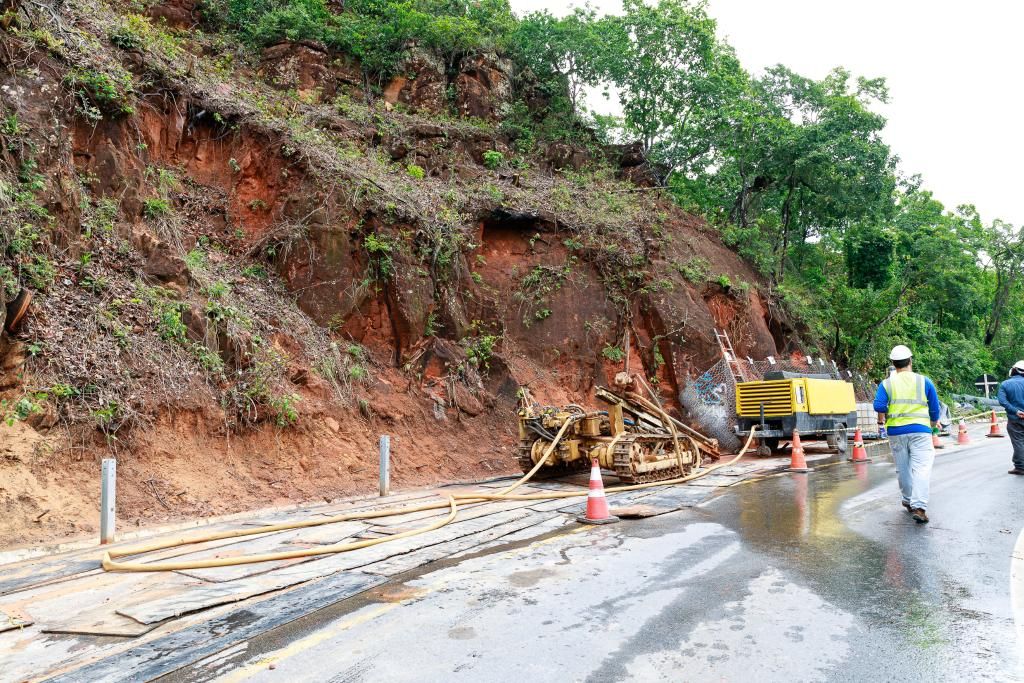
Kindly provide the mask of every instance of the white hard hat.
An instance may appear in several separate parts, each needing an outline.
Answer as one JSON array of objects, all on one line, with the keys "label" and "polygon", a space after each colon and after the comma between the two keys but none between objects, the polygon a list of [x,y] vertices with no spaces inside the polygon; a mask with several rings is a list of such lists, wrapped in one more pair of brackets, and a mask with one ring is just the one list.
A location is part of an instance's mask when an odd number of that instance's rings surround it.
[{"label": "white hard hat", "polygon": [[890,351],[889,359],[893,361],[900,361],[909,359],[913,356],[911,351],[907,346],[900,344],[902,345],[897,345]]},{"label": "white hard hat", "polygon": [[1007,376],[1012,376],[1014,369],[1023,374],[1024,374],[1024,360],[1020,360],[1012,366]]}]

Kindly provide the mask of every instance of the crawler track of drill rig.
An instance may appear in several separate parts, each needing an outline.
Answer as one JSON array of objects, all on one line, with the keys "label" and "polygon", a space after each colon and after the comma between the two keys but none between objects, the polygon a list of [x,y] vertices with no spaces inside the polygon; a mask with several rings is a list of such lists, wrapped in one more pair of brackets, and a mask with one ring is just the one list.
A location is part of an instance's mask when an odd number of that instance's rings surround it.
[{"label": "crawler track of drill rig", "polygon": [[520,415],[520,439],[517,449],[519,465],[524,472],[530,472],[554,439],[554,435],[568,420],[573,422],[545,465],[534,477],[547,478],[588,470],[592,458],[597,458],[602,467],[613,471],[625,483],[646,483],[671,479],[687,475],[705,458],[718,456],[717,442],[674,420],[650,402],[634,394],[620,395],[599,387],[596,395],[610,405],[607,411],[587,411],[575,405],[562,408],[542,407],[524,402]]}]

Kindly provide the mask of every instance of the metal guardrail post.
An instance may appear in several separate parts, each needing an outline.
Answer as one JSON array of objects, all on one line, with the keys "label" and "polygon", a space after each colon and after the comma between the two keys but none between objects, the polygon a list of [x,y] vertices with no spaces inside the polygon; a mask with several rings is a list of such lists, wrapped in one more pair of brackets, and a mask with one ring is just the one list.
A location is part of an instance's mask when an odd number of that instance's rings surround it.
[{"label": "metal guardrail post", "polygon": [[390,491],[390,435],[381,435],[379,445],[379,494],[381,497],[388,496]]},{"label": "metal guardrail post", "polygon": [[100,531],[100,544],[113,543],[115,532],[116,472],[116,459],[108,458],[101,461],[101,508]]}]

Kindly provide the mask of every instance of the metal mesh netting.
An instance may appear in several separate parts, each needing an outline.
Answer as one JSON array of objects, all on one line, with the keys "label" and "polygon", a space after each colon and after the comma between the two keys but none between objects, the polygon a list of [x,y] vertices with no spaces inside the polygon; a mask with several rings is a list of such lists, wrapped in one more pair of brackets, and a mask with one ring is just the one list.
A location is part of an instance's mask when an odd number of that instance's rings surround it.
[{"label": "metal mesh netting", "polygon": [[[742,445],[733,432],[733,427],[736,423],[735,392],[733,373],[727,361],[723,359],[693,380],[689,381],[680,394],[680,401],[704,432],[719,441],[724,450],[736,450]],[[747,381],[761,380],[766,372],[779,371],[822,374],[852,382],[857,402],[872,400],[877,386],[859,373],[839,369],[835,364],[819,359],[777,359],[757,361],[750,359],[738,359],[737,363]]]}]

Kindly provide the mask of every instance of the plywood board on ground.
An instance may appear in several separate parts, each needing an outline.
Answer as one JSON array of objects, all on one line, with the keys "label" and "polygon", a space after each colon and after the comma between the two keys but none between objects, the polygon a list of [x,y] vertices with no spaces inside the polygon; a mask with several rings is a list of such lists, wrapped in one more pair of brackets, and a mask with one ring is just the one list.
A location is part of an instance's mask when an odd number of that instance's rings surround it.
[{"label": "plywood board on ground", "polygon": [[80,635],[103,637],[122,637],[129,638],[138,637],[155,629],[162,622],[156,622],[149,624],[144,624],[125,616],[118,614],[109,607],[105,607],[100,610],[94,610],[77,614],[65,621],[52,622],[40,630],[44,633]]},{"label": "plywood board on ground", "polygon": [[241,600],[316,579],[333,572],[326,567],[307,564],[303,566],[282,568],[270,573],[225,583],[214,583],[189,587],[177,593],[118,607],[117,613],[144,624],[155,624],[165,620],[219,605]]},{"label": "plywood board on ground", "polygon": [[356,572],[345,572],[303,585],[284,593],[225,613],[211,620],[173,632],[126,650],[117,652],[101,660],[49,679],[55,683],[83,683],[152,680],[268,630],[279,627],[305,615],[355,595],[383,581],[382,577]]},{"label": "plywood board on ground", "polygon": [[100,569],[100,560],[98,556],[94,558],[66,560],[61,559],[49,561],[30,561],[11,566],[6,566],[0,574],[0,596],[47,583],[56,580],[73,576]]},{"label": "plywood board on ground", "polygon": [[473,552],[483,544],[519,531],[536,526],[553,518],[562,516],[555,513],[533,513],[470,535],[462,537],[405,554],[396,556],[362,567],[363,571],[391,576],[466,551]]},{"label": "plywood board on ground", "polygon": [[557,512],[552,516],[536,524],[508,534],[491,541],[481,543],[465,550],[455,553],[450,557],[458,558],[488,550],[496,547],[518,542],[530,540],[561,529],[568,525],[579,526],[574,518]]}]

